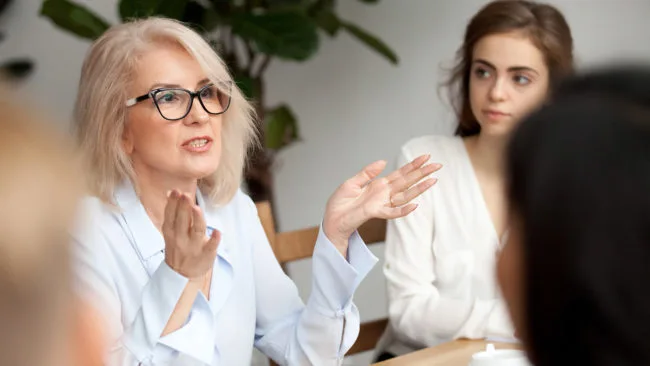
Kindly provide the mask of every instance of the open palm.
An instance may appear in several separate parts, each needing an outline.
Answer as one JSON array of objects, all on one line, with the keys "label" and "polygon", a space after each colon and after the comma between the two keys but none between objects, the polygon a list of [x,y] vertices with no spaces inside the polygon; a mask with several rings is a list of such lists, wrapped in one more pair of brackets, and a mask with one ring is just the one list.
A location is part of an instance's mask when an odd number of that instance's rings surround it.
[{"label": "open palm", "polygon": [[387,177],[377,178],[386,166],[386,161],[377,161],[367,166],[359,173],[342,184],[330,198],[327,204],[324,221],[324,232],[337,245],[347,245],[347,239],[358,227],[371,218],[393,219],[406,216],[418,206],[410,202],[435,184],[436,178],[429,178],[421,182],[421,180],[441,168],[440,164],[425,164],[431,156],[423,155],[389,174]]}]

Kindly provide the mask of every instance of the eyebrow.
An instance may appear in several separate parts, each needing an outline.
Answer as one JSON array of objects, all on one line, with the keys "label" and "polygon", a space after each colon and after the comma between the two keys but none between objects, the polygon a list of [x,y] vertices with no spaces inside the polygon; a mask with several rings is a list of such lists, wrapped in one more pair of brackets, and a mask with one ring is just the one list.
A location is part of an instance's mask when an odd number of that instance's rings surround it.
[{"label": "eyebrow", "polygon": [[[154,83],[148,90],[152,90],[160,88],[182,88],[182,86],[178,84],[162,83]],[[205,78],[196,83],[197,87],[207,83],[211,81],[209,80],[211,79]]]},{"label": "eyebrow", "polygon": [[[526,66],[512,66],[507,69],[509,72],[513,72],[524,71],[532,72],[539,75],[538,71],[530,67]],[[496,70],[496,67],[491,63],[485,60],[481,59],[478,59],[473,61],[473,63],[477,63],[482,64],[492,69]]]}]

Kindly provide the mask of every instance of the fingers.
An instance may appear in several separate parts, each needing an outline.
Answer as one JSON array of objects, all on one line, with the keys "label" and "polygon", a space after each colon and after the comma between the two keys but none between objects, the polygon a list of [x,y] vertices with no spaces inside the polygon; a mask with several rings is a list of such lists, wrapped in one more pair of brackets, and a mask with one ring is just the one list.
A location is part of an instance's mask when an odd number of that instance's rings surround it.
[{"label": "fingers", "polygon": [[383,171],[386,166],[386,161],[380,160],[366,166],[363,170],[354,176],[347,181],[359,187],[366,185],[370,181],[376,177]]},{"label": "fingers", "polygon": [[206,224],[201,209],[197,206],[191,203],[191,199],[187,195],[174,190],[170,192],[164,215],[163,230],[167,230],[168,234],[177,235],[182,233],[189,235],[193,238],[205,238]]},{"label": "fingers", "polygon": [[386,219],[394,219],[406,216],[407,215],[414,211],[418,206],[417,204],[411,203],[409,204],[404,206],[392,208],[388,209],[387,216],[386,214]]},{"label": "fingers", "polygon": [[172,190],[168,195],[167,201],[164,213],[163,230],[167,229],[173,229],[175,220],[177,207],[179,202],[180,195],[176,190]]},{"label": "fingers", "polygon": [[204,248],[207,253],[215,253],[220,243],[221,239],[221,235],[220,231],[216,230],[213,230],[209,239],[207,243]]},{"label": "fingers", "polygon": [[418,157],[393,172],[387,176],[387,179],[390,183],[401,176],[405,176],[411,172],[419,168],[430,159],[430,154],[426,154]]},{"label": "fingers", "polygon": [[189,234],[191,215],[192,217],[190,199],[185,194],[181,194],[178,205],[176,211],[175,221],[174,226],[176,234],[185,233],[185,235]]},{"label": "fingers", "polygon": [[428,176],[441,168],[441,164],[427,164],[410,172],[406,175],[400,175],[390,183],[392,192],[400,193],[408,189],[413,185],[418,182],[425,177]]},{"label": "fingers", "polygon": [[393,195],[391,199],[391,204],[396,207],[402,206],[408,203],[423,193],[430,188],[437,182],[437,178],[430,178],[421,182],[407,190]]},{"label": "fingers", "polygon": [[199,237],[204,238],[206,231],[206,224],[200,207],[193,205],[191,209],[192,215],[191,232],[194,237]]}]

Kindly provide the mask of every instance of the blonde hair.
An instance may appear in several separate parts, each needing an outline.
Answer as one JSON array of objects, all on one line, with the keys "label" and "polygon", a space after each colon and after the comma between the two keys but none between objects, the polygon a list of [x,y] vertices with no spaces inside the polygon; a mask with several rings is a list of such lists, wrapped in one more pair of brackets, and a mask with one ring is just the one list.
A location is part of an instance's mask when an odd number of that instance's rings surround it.
[{"label": "blonde hair", "polygon": [[116,185],[128,178],[135,183],[135,175],[129,158],[122,148],[121,140],[126,120],[126,110],[125,101],[133,96],[127,94],[129,83],[135,76],[138,57],[157,44],[178,44],[197,61],[210,80],[216,84],[232,83],[230,108],[224,113],[223,131],[221,138],[222,152],[220,164],[215,173],[199,180],[199,186],[204,194],[208,195],[213,203],[220,204],[228,202],[240,187],[247,154],[251,146],[257,142],[256,138],[253,108],[236,86],[223,61],[205,40],[197,33],[178,21],[162,18],[152,17],[113,26],[92,44],[83,64],[74,116],[74,125],[77,142],[86,160],[91,192],[107,203],[113,203],[113,193]]},{"label": "blonde hair", "polygon": [[82,183],[72,155],[72,149],[55,129],[41,123],[42,119],[22,109],[4,95],[0,95],[0,181],[0,325],[0,365],[53,365],[63,361],[63,342],[69,341],[72,330],[71,318],[73,309],[72,276],[70,257],[70,240],[67,234],[72,227],[78,201],[81,196]]}]

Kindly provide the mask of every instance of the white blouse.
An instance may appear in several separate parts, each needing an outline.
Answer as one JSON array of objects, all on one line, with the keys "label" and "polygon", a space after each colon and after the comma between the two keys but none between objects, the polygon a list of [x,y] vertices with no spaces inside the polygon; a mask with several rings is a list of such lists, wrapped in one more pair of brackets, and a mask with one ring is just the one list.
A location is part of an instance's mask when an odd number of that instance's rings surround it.
[{"label": "white blouse", "polygon": [[417,199],[419,206],[411,215],[388,222],[384,272],[388,286],[390,326],[381,343],[384,350],[398,355],[458,338],[476,338],[495,337],[512,339],[514,332],[497,284],[495,270],[496,258],[500,248],[500,240],[493,224],[468,154],[461,137],[425,136],[410,141],[403,146],[398,161],[399,166],[423,154],[431,154],[431,161],[443,164],[443,168],[434,175],[439,179],[437,184]]},{"label": "white blouse", "polygon": [[149,218],[131,185],[125,183],[115,193],[116,208],[105,204],[93,197],[84,202],[84,219],[76,236],[76,277],[80,292],[101,309],[106,316],[111,344],[108,365],[183,365],[250,365],[253,345],[282,365],[340,365],[344,355],[356,340],[359,328],[359,313],[352,301],[354,291],[377,261],[356,232],[350,239],[347,261],[321,231],[314,250],[312,291],[307,304],[303,304],[291,279],[285,275],[275,258],[262,227],[254,204],[248,196],[239,191],[226,206],[216,207],[207,203],[201,193],[197,192],[197,201],[205,215],[208,231],[218,229],[223,234],[215,261],[209,300],[201,293],[197,296],[186,323],[179,329],[165,336],[161,334],[188,280],[171,269],[163,260],[164,239]]}]

